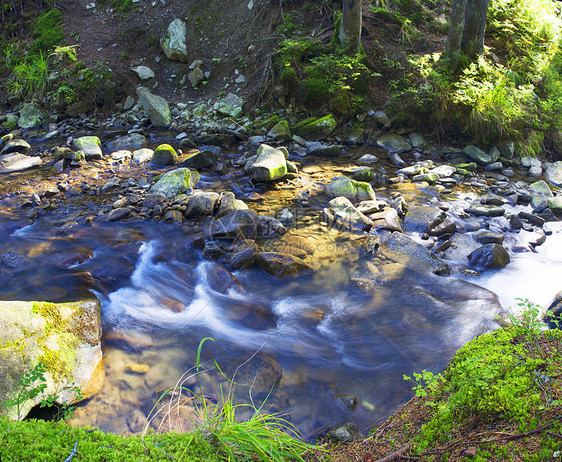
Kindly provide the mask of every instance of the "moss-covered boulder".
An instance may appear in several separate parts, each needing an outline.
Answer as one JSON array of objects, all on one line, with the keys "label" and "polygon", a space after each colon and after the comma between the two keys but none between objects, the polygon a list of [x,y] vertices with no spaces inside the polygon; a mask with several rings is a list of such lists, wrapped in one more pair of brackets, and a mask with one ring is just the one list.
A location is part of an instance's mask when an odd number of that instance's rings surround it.
[{"label": "moss-covered boulder", "polygon": [[87,160],[94,159],[101,159],[103,155],[101,145],[100,139],[96,136],[85,136],[74,139],[72,143],[72,147],[77,150],[83,151],[85,156]]},{"label": "moss-covered boulder", "polygon": [[293,133],[304,138],[314,140],[321,140],[326,138],[334,132],[337,127],[337,122],[332,114],[329,114],[321,118],[310,118],[298,123],[292,127]]},{"label": "moss-covered boulder", "polygon": [[218,154],[212,150],[207,149],[189,154],[181,160],[180,165],[190,168],[197,169],[202,169],[210,167],[216,164],[218,160]]},{"label": "moss-covered boulder", "polygon": [[409,141],[405,138],[399,135],[395,134],[387,134],[380,136],[377,140],[377,145],[389,152],[398,154],[404,152],[411,151],[412,147]]},{"label": "moss-covered boulder", "polygon": [[154,151],[151,161],[152,164],[156,166],[168,166],[175,165],[178,161],[178,156],[175,150],[171,145],[167,144],[162,144],[157,147]]},{"label": "moss-covered boulder", "polygon": [[[21,419],[36,405],[48,396],[56,396],[59,403],[72,403],[79,399],[91,397],[99,391],[103,382],[104,372],[102,363],[100,311],[100,305],[97,299],[67,303],[28,302],[20,301],[0,301],[0,402],[15,399],[22,391],[19,379],[34,369],[38,364],[42,364],[46,388],[40,393],[17,406],[0,406],[0,415],[5,415],[13,419]],[[27,387],[28,392],[40,382],[34,382]],[[78,389],[81,395],[78,399]]]},{"label": "moss-covered boulder", "polygon": [[40,126],[45,116],[43,112],[31,103],[28,103],[23,106],[19,113],[18,126],[23,129],[28,129],[35,128]]},{"label": "moss-covered boulder", "polygon": [[285,142],[291,140],[292,138],[291,132],[288,121],[284,120],[278,122],[275,126],[270,129],[267,135],[271,140],[279,142]]},{"label": "moss-covered boulder", "polygon": [[236,118],[243,113],[244,101],[242,98],[232,93],[229,93],[223,98],[214,104],[214,110],[220,115],[227,117],[231,117]]},{"label": "moss-covered boulder", "polygon": [[188,168],[178,168],[165,174],[154,184],[150,190],[150,194],[161,194],[168,200],[174,199],[177,195],[185,193],[196,185],[200,178],[199,172],[189,170]]},{"label": "moss-covered boulder", "polygon": [[331,198],[344,197],[353,202],[369,200],[375,200],[375,194],[372,187],[369,183],[357,181],[343,176],[335,178],[331,183],[326,186],[326,194]]},{"label": "moss-covered boulder", "polygon": [[287,166],[285,154],[281,149],[274,148],[265,144],[261,144],[257,151],[257,159],[249,169],[252,179],[260,181],[273,181],[283,178],[287,173]]}]

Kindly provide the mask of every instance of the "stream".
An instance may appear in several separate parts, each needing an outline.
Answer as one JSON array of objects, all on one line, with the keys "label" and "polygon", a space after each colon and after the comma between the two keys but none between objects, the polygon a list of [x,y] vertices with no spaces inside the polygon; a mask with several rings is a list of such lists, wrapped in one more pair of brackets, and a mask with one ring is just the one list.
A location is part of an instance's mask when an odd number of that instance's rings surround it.
[{"label": "stream", "polygon": [[[292,183],[259,190],[264,200],[247,204],[258,213],[276,216],[286,207],[296,217],[286,236],[259,244],[282,252],[287,246],[300,251],[312,262],[314,269],[280,279],[254,268],[226,273],[220,261],[205,260],[194,242],[196,233],[206,222],[200,221],[179,228],[170,224],[139,221],[109,223],[101,221],[67,227],[68,223],[82,215],[82,210],[67,208],[30,220],[11,217],[8,200],[0,217],[0,255],[13,255],[13,264],[0,266],[0,298],[6,300],[67,300],[93,293],[101,302],[106,379],[102,392],[78,406],[71,422],[122,434],[139,433],[162,391],[179,384],[216,401],[229,392],[237,403],[251,403],[282,414],[308,438],[350,420],[366,432],[412,397],[411,384],[402,377],[424,369],[439,373],[459,348],[475,336],[497,327],[496,317],[510,307],[517,309],[517,298],[529,299],[546,307],[561,288],[557,276],[562,260],[562,228],[559,221],[545,223],[548,235],[543,246],[529,247],[532,232],[507,233],[504,245],[510,253],[511,263],[503,270],[488,270],[477,276],[456,269],[467,264],[466,257],[453,249],[445,252],[444,258],[454,269],[449,277],[415,270],[383,255],[366,253],[359,242],[361,236],[337,231],[322,220],[322,210],[329,200],[320,192],[324,180],[346,172],[362,152],[350,150],[348,159],[303,158],[303,175]],[[492,231],[505,229],[506,218],[466,218],[457,213],[467,201],[477,198],[483,191],[467,188],[443,198],[432,187],[402,190],[409,203],[448,203],[448,216],[456,222],[468,240],[483,226]],[[242,190],[241,178],[211,173],[203,176],[197,188],[215,191]],[[391,198],[392,187],[375,188],[377,198]],[[202,372],[195,374],[198,345],[206,338],[201,350]],[[19,179],[12,175],[0,177],[0,186]],[[529,210],[529,206],[505,206],[513,211]],[[27,182],[41,181],[33,174],[25,173]],[[240,418],[248,417],[248,409],[240,408]],[[423,244],[422,236],[411,233],[413,239]],[[396,168],[385,163],[388,172]]]}]

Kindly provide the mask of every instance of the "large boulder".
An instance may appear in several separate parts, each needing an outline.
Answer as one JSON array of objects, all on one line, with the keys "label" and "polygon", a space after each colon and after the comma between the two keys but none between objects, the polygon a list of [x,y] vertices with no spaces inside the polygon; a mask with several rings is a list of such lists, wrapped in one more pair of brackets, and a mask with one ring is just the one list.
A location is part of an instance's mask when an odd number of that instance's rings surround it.
[{"label": "large boulder", "polygon": [[484,268],[497,269],[505,267],[510,262],[510,258],[509,254],[505,248],[498,244],[487,244],[472,252],[468,257],[469,261],[471,265],[480,268]]},{"label": "large boulder", "polygon": [[377,145],[391,153],[399,154],[403,152],[411,151],[412,147],[409,141],[405,138],[399,135],[393,134],[387,134],[380,136],[377,140]]},{"label": "large boulder", "polygon": [[157,147],[154,151],[151,159],[151,163],[156,166],[168,166],[175,165],[178,161],[178,156],[175,150],[171,145],[167,144],[162,144]]},{"label": "large boulder", "polygon": [[160,42],[162,49],[167,57],[172,60],[176,60],[182,62],[187,63],[187,45],[186,41],[187,33],[187,27],[185,22],[180,19],[176,19],[169,24],[166,35]]},{"label": "large boulder", "polygon": [[375,194],[370,183],[361,182],[342,176],[335,178],[331,183],[326,186],[326,194],[331,198],[344,197],[354,202],[369,200],[375,200]]},{"label": "large boulder", "polygon": [[18,126],[23,129],[28,129],[35,128],[40,126],[44,117],[44,113],[39,109],[32,104],[27,102],[22,108],[19,113]]},{"label": "large boulder", "polygon": [[8,173],[21,171],[38,166],[42,164],[41,157],[32,157],[17,153],[11,153],[0,156],[0,173]]},{"label": "large boulder", "polygon": [[437,257],[423,246],[407,236],[395,230],[380,249],[380,252],[387,258],[398,263],[411,270],[422,272],[430,271],[439,275],[446,275],[450,274],[450,267],[445,261]]},{"label": "large boulder", "polygon": [[292,129],[293,133],[304,138],[314,140],[321,140],[326,138],[334,132],[337,127],[337,122],[332,114],[329,114],[320,118],[310,118],[300,122],[293,126]]},{"label": "large boulder", "polygon": [[548,324],[551,329],[555,328],[562,329],[562,290],[555,295],[554,299],[549,306],[545,314],[544,319]]},{"label": "large boulder", "polygon": [[232,93],[228,93],[225,97],[216,102],[214,106],[214,110],[218,113],[223,116],[236,118],[243,113],[244,100],[240,97]]},{"label": "large boulder", "polygon": [[283,151],[272,147],[263,143],[258,149],[257,154],[257,159],[249,169],[252,179],[260,181],[273,181],[283,178],[287,173],[287,165],[285,155]]},{"label": "large boulder", "polygon": [[101,145],[100,139],[96,136],[83,136],[73,140],[72,145],[74,149],[83,151],[85,156],[87,160],[94,159],[101,159],[103,155]]},{"label": "large boulder", "polygon": [[231,192],[224,192],[221,197],[215,217],[218,218],[222,217],[236,210],[247,210],[248,206],[241,200],[236,199],[234,194]]},{"label": "large boulder", "polygon": [[281,142],[286,142],[292,139],[291,131],[289,125],[289,124],[286,120],[282,120],[269,130],[267,136],[274,141]]},{"label": "large boulder", "polygon": [[165,174],[154,184],[150,190],[151,194],[163,194],[168,201],[176,197],[177,195],[185,193],[196,185],[200,178],[199,172],[189,170],[188,168],[178,168]]},{"label": "large boulder", "polygon": [[[41,364],[46,387],[42,392],[22,403],[18,416],[17,406],[0,406],[0,415],[5,415],[12,419],[21,419],[36,405],[49,396],[57,396],[57,402],[69,404],[92,396],[100,390],[104,376],[102,361],[101,340],[100,306],[98,300],[86,300],[70,303],[60,303],[9,301],[0,301],[0,403],[16,398],[21,390],[20,378]],[[75,387],[81,391],[79,398]]]},{"label": "large boulder", "polygon": [[139,103],[150,119],[152,126],[159,128],[167,128],[171,123],[172,118],[168,103],[164,98],[153,94],[145,87],[139,86],[136,91],[139,98]]}]

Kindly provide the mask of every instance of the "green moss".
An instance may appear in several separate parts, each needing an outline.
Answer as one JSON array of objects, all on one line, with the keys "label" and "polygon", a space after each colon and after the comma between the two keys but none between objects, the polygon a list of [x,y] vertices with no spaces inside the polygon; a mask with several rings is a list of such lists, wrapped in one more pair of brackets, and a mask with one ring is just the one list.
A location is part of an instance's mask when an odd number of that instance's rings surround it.
[{"label": "green moss", "polygon": [[170,433],[159,435],[153,434],[145,435],[144,440],[139,436],[120,436],[112,434],[106,434],[99,430],[93,428],[71,427],[66,424],[33,420],[22,422],[15,422],[0,418],[0,457],[3,462],[40,460],[45,462],[65,460],[70,454],[77,442],[77,460],[138,461],[168,460],[197,461],[224,461],[218,450],[197,433],[181,435]]},{"label": "green moss", "polygon": [[33,30],[34,37],[36,37],[30,48],[30,53],[35,54],[39,52],[48,53],[57,45],[61,44],[64,39],[64,32],[62,28],[62,13],[55,8],[54,8],[49,11],[40,15]]}]

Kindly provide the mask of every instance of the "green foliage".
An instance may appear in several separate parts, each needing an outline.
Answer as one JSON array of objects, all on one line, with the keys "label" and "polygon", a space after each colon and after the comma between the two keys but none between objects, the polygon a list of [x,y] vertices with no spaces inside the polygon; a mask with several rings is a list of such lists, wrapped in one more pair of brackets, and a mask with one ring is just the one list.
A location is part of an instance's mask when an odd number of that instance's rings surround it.
[{"label": "green foliage", "polygon": [[26,59],[21,61],[13,67],[11,76],[7,84],[11,94],[19,94],[24,96],[43,95],[47,86],[48,80],[48,68],[47,61],[41,52],[36,55],[32,55]]},{"label": "green foliage", "polygon": [[[414,442],[417,451],[421,453],[435,441],[444,441],[459,423],[478,416],[479,420],[490,421],[500,419],[517,425],[522,433],[537,426],[537,413],[546,408],[561,404],[544,391],[544,385],[557,377],[562,359],[560,347],[561,336],[559,331],[541,332],[542,323],[538,320],[539,307],[527,300],[520,300],[519,305],[523,311],[519,317],[510,315],[513,325],[479,337],[459,350],[444,373],[436,376],[424,370],[422,374],[414,374],[414,379],[405,376],[405,379],[416,382],[416,396],[424,397],[433,410],[431,417],[421,428]],[[541,342],[554,340],[558,347],[543,349],[539,348]],[[422,381],[427,385],[422,387]]]},{"label": "green foliage", "polygon": [[[7,400],[2,403],[5,407],[16,407],[17,415],[17,419],[20,420],[25,417],[22,413],[23,405],[30,400],[34,399],[45,391],[47,387],[47,380],[45,376],[47,369],[43,362],[39,361],[34,368],[24,374],[20,379],[17,393],[15,397]],[[59,397],[57,393],[53,395],[49,395],[43,398],[40,403],[40,408],[52,408],[56,409],[54,417],[54,421],[66,420],[71,416],[76,406],[69,404],[57,404]],[[82,398],[81,388],[73,386],[68,386],[63,388],[60,392],[71,392],[78,403]]]},{"label": "green foliage", "polygon": [[30,54],[35,54],[39,52],[48,53],[57,45],[61,44],[64,39],[64,32],[62,28],[62,13],[58,10],[54,8],[47,12],[40,15],[34,27],[33,32],[35,39],[29,50]]},{"label": "green foliage", "polygon": [[110,433],[106,434],[95,428],[72,427],[67,424],[32,420],[23,422],[14,422],[0,417],[0,456],[3,462],[13,462],[39,460],[46,462],[59,462],[68,458],[77,442],[77,456],[72,460],[95,460],[140,462],[160,460],[164,461],[175,460],[186,462],[197,462],[202,461],[217,462],[225,460],[212,445],[199,435],[182,435],[171,433],[146,435],[142,438],[138,436],[121,436]]},{"label": "green foliage", "polygon": [[12,399],[8,399],[2,403],[5,407],[16,407],[18,420],[24,417],[22,414],[22,406],[28,401],[35,398],[45,390],[47,386],[45,375],[45,369],[40,361],[35,367],[20,377],[19,386],[16,396]]},{"label": "green foliage", "polygon": [[122,13],[126,13],[131,11],[135,11],[138,5],[131,0],[99,0],[99,3],[101,6],[114,8]]}]

